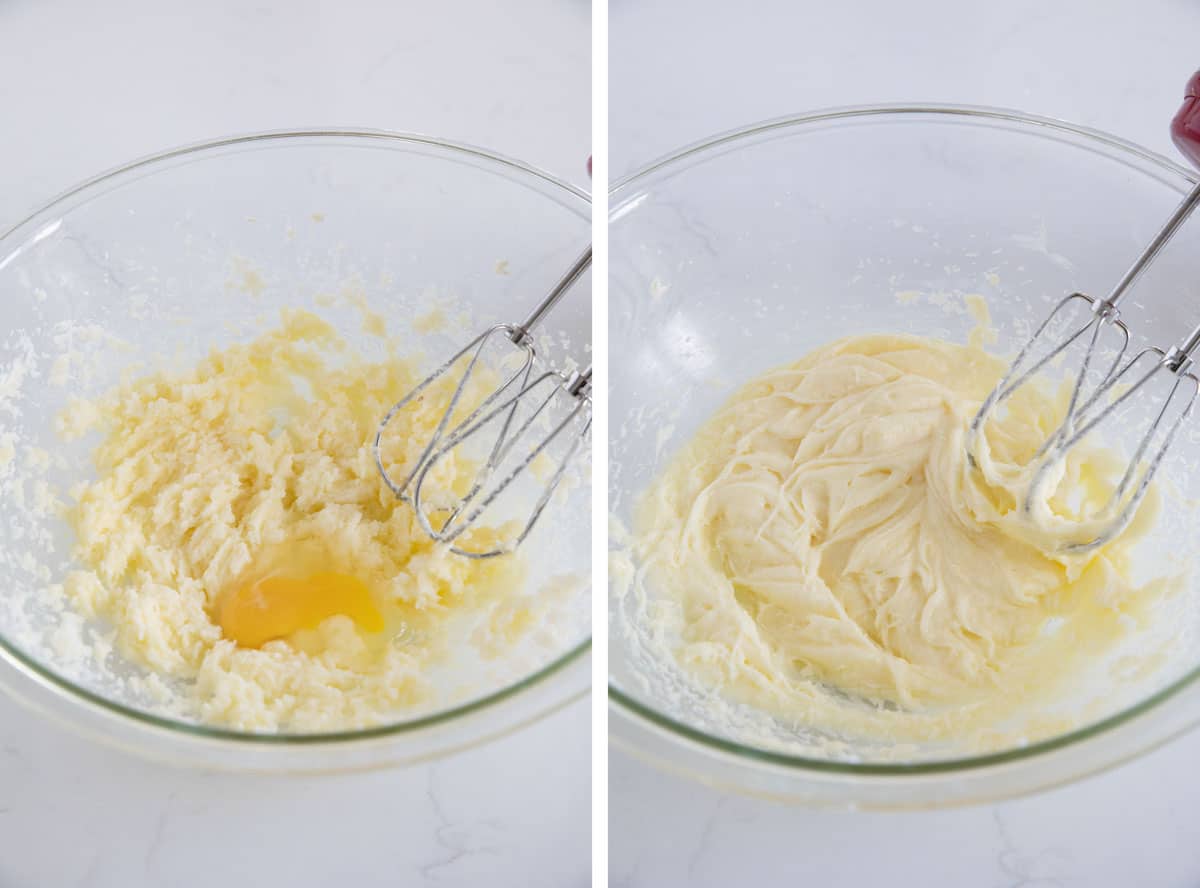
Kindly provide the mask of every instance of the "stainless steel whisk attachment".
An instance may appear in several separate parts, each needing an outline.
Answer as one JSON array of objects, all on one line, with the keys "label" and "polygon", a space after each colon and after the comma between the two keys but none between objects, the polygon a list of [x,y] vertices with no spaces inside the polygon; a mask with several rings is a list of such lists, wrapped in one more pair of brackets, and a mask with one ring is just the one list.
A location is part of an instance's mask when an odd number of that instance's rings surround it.
[{"label": "stainless steel whisk attachment", "polygon": [[1077,409],[1068,422],[1061,425],[1042,454],[1033,474],[1025,507],[1048,496],[1058,468],[1070,450],[1104,423],[1122,419],[1122,408],[1133,398],[1147,394],[1147,388],[1161,378],[1166,382],[1166,391],[1148,426],[1141,435],[1125,470],[1105,502],[1088,523],[1095,524],[1088,539],[1069,543],[1063,548],[1081,552],[1096,548],[1112,540],[1128,525],[1181,426],[1192,412],[1200,385],[1200,380],[1190,371],[1194,364],[1193,356],[1200,345],[1200,328],[1199,324],[1183,341],[1167,350],[1148,346],[1108,377]]},{"label": "stainless steel whisk attachment", "polygon": [[[455,554],[472,559],[492,558],[514,551],[530,534],[588,437],[591,421],[591,369],[566,373],[552,368],[536,372],[537,357],[532,332],[590,267],[592,252],[590,246],[521,324],[497,324],[482,333],[430,373],[389,410],[380,423],[373,443],[376,465],[386,485],[400,499],[411,505],[423,530],[435,541],[447,544]],[[405,409],[417,403],[434,383],[458,367],[461,373],[427,442],[400,482],[392,478],[381,452],[388,425]],[[462,539],[515,483],[527,474],[544,453],[554,466],[539,482],[541,487],[518,530],[503,541],[478,550],[463,547]],[[454,454],[481,455],[479,467],[460,497],[441,490],[434,495],[425,489],[434,469]],[[510,366],[502,379],[483,395],[464,418],[454,418],[471,382],[484,370],[483,355],[491,347],[507,348],[510,356],[487,363],[487,368]],[[557,402],[565,403],[557,419],[552,416]],[[557,460],[549,455],[559,441]]]},{"label": "stainless steel whisk attachment", "polygon": [[[1191,371],[1200,342],[1200,325],[1169,350],[1150,346],[1125,361],[1131,334],[1119,316],[1119,303],[1200,203],[1200,184],[1189,193],[1107,297],[1098,301],[1078,292],[1063,299],[1026,342],[971,421],[965,439],[968,462],[973,468],[980,468],[980,449],[986,423],[1024,386],[1034,381],[1040,372],[1078,343],[1084,348],[1062,419],[1033,457],[1029,485],[1020,506],[1027,515],[1054,492],[1070,452],[1087,436],[1096,432],[1106,423],[1119,421],[1128,432],[1127,411],[1133,398],[1149,396],[1148,387],[1164,384],[1161,405],[1151,411],[1151,419],[1137,437],[1131,458],[1103,504],[1077,522],[1084,537],[1062,543],[1065,551],[1085,552],[1110,542],[1129,524],[1182,424],[1193,411],[1200,381]],[[1179,149],[1195,164],[1200,167],[1200,71],[1189,82],[1185,102],[1172,123],[1172,135]]]}]

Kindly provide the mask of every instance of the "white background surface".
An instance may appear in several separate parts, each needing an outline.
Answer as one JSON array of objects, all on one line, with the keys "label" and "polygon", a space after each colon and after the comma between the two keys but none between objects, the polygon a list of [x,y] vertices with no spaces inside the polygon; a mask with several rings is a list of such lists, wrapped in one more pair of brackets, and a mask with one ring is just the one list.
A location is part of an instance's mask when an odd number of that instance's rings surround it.
[{"label": "white background surface", "polygon": [[521,159],[587,188],[586,159],[590,151],[590,9],[585,0],[524,0],[509,5],[480,0],[373,2],[369,0],[213,0],[201,3],[172,0],[116,0],[112,2],[4,0],[0,4],[0,99],[3,109],[0,144],[0,225],[83,178],[147,153],[232,133],[323,125],[359,126],[417,132],[475,144]]},{"label": "white background surface", "polygon": [[[590,149],[590,12],[584,0],[383,2],[113,0],[107,3],[0,0],[0,230],[75,181],[133,158],[178,144],[246,131],[331,124],[417,131],[490,147],[587,186],[585,162]],[[197,775],[156,766],[91,746],[0,699],[0,888],[256,885],[475,886],[554,888],[590,883],[589,711],[585,701],[509,739],[428,767],[345,778],[273,779]]]},{"label": "white background surface", "polygon": [[[1195,0],[1026,0],[998,3],[927,0],[871,4],[766,0],[741,4],[718,0],[611,0],[610,138],[614,178],[685,143],[757,120],[833,105],[925,101],[999,105],[1055,116],[1107,130],[1170,154],[1167,126],[1190,74],[1200,66],[1200,3]],[[679,886],[925,886],[1162,888],[1200,885],[1200,734],[1195,734],[1118,771],[1055,792],[1003,805],[921,814],[872,814],[808,810],[728,796],[653,771],[618,753],[610,763],[610,872],[612,884],[632,888]]]}]

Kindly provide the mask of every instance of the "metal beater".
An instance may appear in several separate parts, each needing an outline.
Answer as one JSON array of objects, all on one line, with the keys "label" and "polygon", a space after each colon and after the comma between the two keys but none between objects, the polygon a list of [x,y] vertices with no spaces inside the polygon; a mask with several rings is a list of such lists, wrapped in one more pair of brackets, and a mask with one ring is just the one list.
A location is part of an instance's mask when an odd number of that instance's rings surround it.
[{"label": "metal beater", "polygon": [[[1063,546],[1067,551],[1084,552],[1103,545],[1119,534],[1132,518],[1182,424],[1193,411],[1200,381],[1191,371],[1200,341],[1200,324],[1171,349],[1146,348],[1125,362],[1130,333],[1119,317],[1118,304],[1200,203],[1200,184],[1182,202],[1107,297],[1098,301],[1079,292],[1063,299],[1028,340],[971,421],[966,437],[967,460],[975,467],[984,424],[1005,401],[1075,343],[1084,343],[1085,351],[1073,384],[1063,419],[1035,455],[1030,484],[1021,507],[1028,513],[1033,503],[1051,493],[1070,450],[1105,422],[1122,416],[1121,407],[1144,392],[1151,383],[1164,378],[1168,387],[1162,404],[1143,433],[1126,468],[1105,504],[1086,520],[1091,538]],[[1184,103],[1171,124],[1172,136],[1179,150],[1200,168],[1200,75],[1197,71],[1187,86]],[[1103,336],[1115,342],[1113,359],[1103,361],[1098,381],[1094,372]],[[1067,334],[1056,340],[1056,331],[1066,326]]]},{"label": "metal beater", "polygon": [[[410,503],[424,531],[435,540],[449,545],[453,553],[476,560],[511,553],[529,535],[589,434],[591,421],[591,368],[566,374],[554,369],[534,373],[536,355],[532,332],[590,266],[592,254],[590,246],[521,324],[498,324],[489,328],[428,375],[390,409],[380,423],[374,441],[375,462],[385,483],[400,500]],[[385,466],[381,450],[384,434],[391,421],[435,382],[462,362],[462,373],[433,432],[417,460],[400,483],[393,480]],[[455,544],[529,468],[533,462],[561,438],[566,448],[545,480],[528,517],[517,534],[504,543],[483,551],[472,551]],[[422,507],[424,486],[432,469],[453,453],[485,441],[487,455],[464,495],[450,504],[440,503],[428,510]],[[484,349],[495,342],[511,348],[517,365],[465,417],[452,424],[452,418],[471,379],[479,370]],[[560,398],[568,403],[565,416],[545,430],[551,407]],[[430,514],[437,513],[437,527]]]}]

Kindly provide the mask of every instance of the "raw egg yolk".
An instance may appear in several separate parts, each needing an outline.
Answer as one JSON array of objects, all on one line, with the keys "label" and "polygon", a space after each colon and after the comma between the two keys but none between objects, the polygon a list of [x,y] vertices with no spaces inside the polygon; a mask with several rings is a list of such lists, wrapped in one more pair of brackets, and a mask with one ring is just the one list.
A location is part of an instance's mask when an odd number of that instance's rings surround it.
[{"label": "raw egg yolk", "polygon": [[220,606],[219,621],[223,634],[244,648],[257,648],[271,640],[286,637],[299,630],[316,628],[327,618],[337,615],[349,616],[364,632],[381,632],[384,628],[384,620],[366,584],[353,576],[332,572],[317,572],[304,577],[269,576],[235,589],[225,596]]}]

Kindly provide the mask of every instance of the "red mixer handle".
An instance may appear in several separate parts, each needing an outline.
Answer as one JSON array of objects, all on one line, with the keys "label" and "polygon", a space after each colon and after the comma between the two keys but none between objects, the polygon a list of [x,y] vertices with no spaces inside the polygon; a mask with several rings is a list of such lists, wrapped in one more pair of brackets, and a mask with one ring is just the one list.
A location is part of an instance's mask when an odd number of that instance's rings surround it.
[{"label": "red mixer handle", "polygon": [[1171,129],[1172,137],[1177,147],[1195,166],[1200,167],[1200,70],[1190,80],[1186,88],[1184,101],[1172,122]]}]

